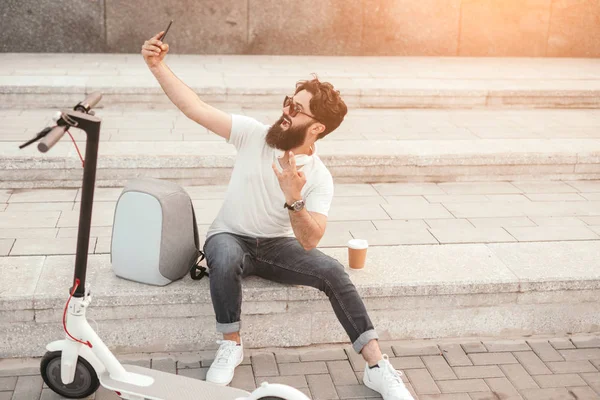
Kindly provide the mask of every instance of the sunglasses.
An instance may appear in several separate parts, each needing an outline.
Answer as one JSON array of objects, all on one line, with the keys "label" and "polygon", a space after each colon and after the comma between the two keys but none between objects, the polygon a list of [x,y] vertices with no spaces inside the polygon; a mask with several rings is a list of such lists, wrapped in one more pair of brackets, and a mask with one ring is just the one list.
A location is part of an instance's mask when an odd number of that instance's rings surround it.
[{"label": "sunglasses", "polygon": [[294,102],[292,97],[287,96],[286,95],[283,103],[283,107],[289,107],[289,112],[290,117],[295,117],[298,113],[303,114],[321,123],[318,119],[313,116],[302,111],[301,112],[300,106],[298,103]]}]

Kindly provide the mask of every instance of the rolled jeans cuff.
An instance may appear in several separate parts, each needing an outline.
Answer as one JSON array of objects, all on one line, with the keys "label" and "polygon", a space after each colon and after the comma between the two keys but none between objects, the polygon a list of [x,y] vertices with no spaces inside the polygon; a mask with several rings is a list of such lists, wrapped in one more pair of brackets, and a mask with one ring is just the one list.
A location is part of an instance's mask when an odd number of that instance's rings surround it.
[{"label": "rolled jeans cuff", "polygon": [[222,323],[216,322],[216,328],[217,332],[226,334],[231,333],[239,332],[241,327],[241,323],[239,320],[238,322],[228,323]]},{"label": "rolled jeans cuff", "polygon": [[374,329],[371,329],[361,334],[356,341],[353,342],[353,348],[357,353],[361,353],[362,350],[365,345],[370,341],[374,339],[379,339],[378,335]]}]

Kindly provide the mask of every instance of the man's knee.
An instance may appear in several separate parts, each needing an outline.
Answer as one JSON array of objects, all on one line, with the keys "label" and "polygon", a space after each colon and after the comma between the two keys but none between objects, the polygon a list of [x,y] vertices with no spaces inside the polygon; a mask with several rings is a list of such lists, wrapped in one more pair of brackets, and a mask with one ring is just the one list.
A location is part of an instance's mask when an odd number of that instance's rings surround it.
[{"label": "man's knee", "polygon": [[241,245],[235,236],[225,233],[221,233],[209,238],[204,247],[204,251],[211,276],[219,274],[234,274],[241,273],[244,255],[244,252]]},{"label": "man's knee", "polygon": [[353,285],[343,265],[337,260],[327,255],[319,256],[319,261],[320,265],[318,269],[321,283],[318,288],[323,291],[332,290],[347,286],[348,284]]}]

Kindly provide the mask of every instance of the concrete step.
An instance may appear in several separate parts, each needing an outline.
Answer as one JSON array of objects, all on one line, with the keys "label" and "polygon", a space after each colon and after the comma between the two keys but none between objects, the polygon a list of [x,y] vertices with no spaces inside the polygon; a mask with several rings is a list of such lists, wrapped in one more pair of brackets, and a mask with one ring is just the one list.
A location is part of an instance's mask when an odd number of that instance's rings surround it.
[{"label": "concrete step", "polygon": [[[170,68],[205,101],[216,104],[232,103],[252,107],[271,107],[281,104],[283,97],[294,90],[296,81],[309,78],[315,73],[339,89],[349,106],[365,108],[479,108],[497,107],[510,108],[598,108],[600,104],[600,63],[599,59],[430,57],[342,57],[304,56],[217,56],[168,54],[165,60]],[[9,109],[29,107],[72,107],[87,93],[100,90],[104,95],[102,107],[123,108],[133,104],[150,108],[168,107],[171,103],[146,66],[140,54],[84,54],[2,53],[0,57],[0,107]]]},{"label": "concrete step", "polygon": [[[372,110],[352,109],[340,128],[317,144],[317,151],[338,183],[348,183],[413,181],[417,182],[556,179],[569,180],[600,178],[600,110]],[[235,157],[235,148],[186,117],[177,110],[149,111],[133,110],[99,110],[98,114],[102,119],[102,139],[98,164],[98,186],[122,186],[128,179],[144,176],[173,180],[183,185],[224,184],[228,182]],[[41,155],[34,146],[20,150],[17,146],[45,127],[54,109],[0,111],[4,123],[0,128],[0,188],[79,187],[82,171],[75,147],[67,136],[49,152]],[[278,109],[250,109],[226,104],[224,111],[252,116],[270,125],[282,114]],[[83,154],[86,135],[76,129],[71,129]]]},{"label": "concrete step", "polygon": [[[600,241],[575,242],[470,244],[407,246],[377,246],[369,249],[367,264],[364,270],[347,270],[365,302],[378,333],[385,340],[441,338],[467,336],[522,336],[527,335],[599,332],[600,265],[597,261],[600,251]],[[190,351],[214,349],[217,336],[207,280],[193,281],[188,277],[164,287],[154,287],[120,279],[113,274],[108,255],[92,255],[89,260],[88,281],[92,288],[93,300],[89,315],[103,340],[117,353],[136,352]],[[63,337],[61,318],[73,272],[74,256],[0,257],[0,268],[3,272],[0,294],[0,334],[4,339],[0,344],[0,357],[29,357],[43,354],[46,343]],[[242,324],[247,347],[287,347],[326,343],[342,343],[348,341],[325,296],[316,289],[277,284],[252,276],[244,281]],[[339,247],[322,250],[347,266],[346,248]]]}]

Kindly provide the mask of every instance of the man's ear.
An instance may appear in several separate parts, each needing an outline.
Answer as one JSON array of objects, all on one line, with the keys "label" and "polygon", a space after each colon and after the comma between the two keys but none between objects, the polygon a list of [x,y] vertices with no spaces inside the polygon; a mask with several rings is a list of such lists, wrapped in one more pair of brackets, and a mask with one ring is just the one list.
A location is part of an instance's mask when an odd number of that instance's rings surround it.
[{"label": "man's ear", "polygon": [[317,135],[321,134],[325,130],[325,126],[323,124],[319,123],[316,123],[313,129],[313,133]]}]

